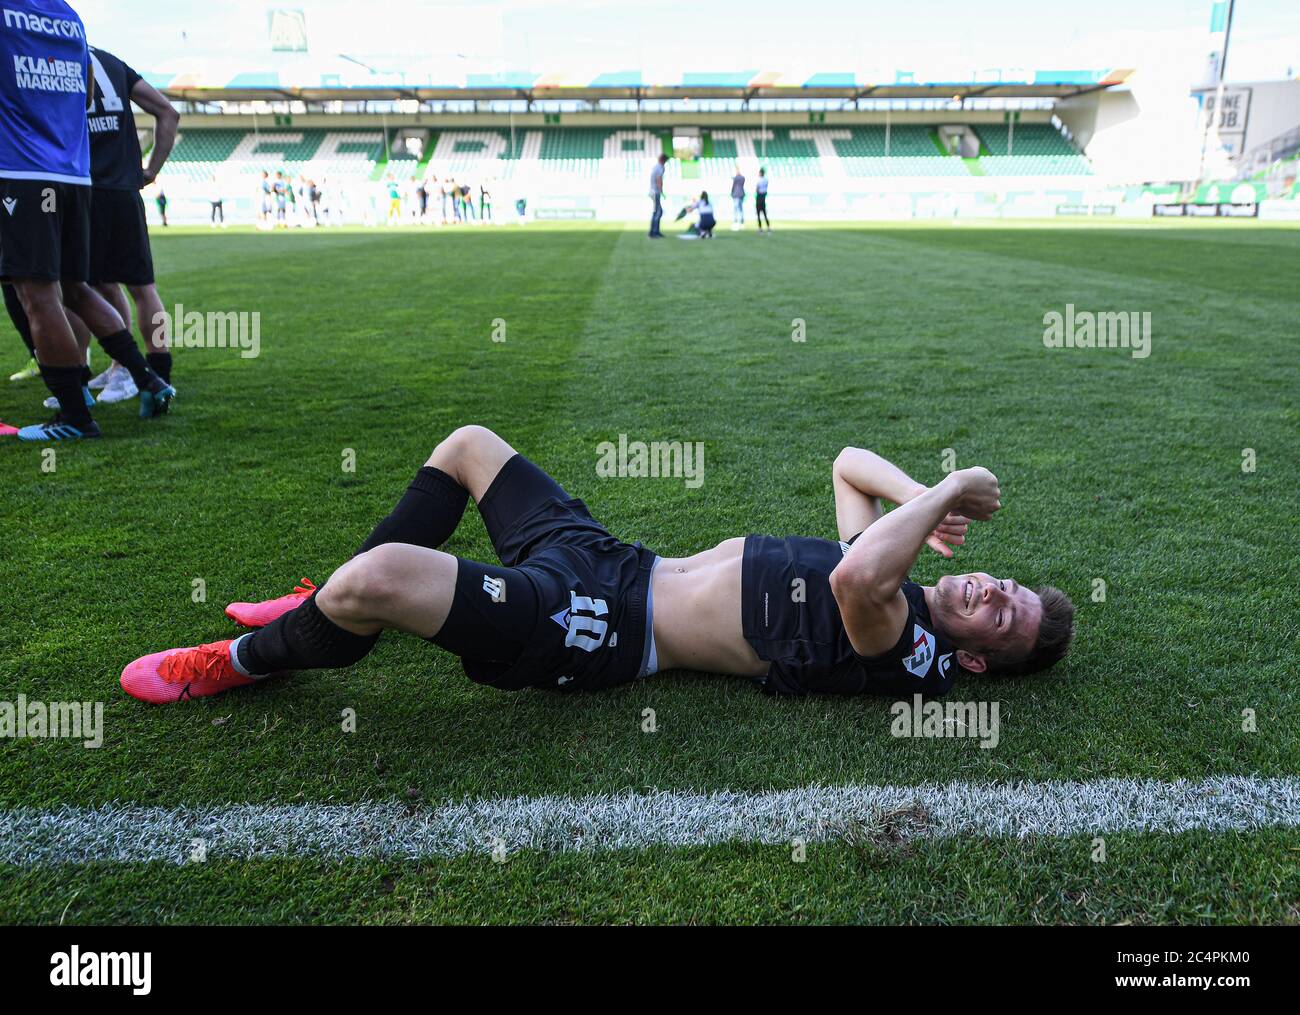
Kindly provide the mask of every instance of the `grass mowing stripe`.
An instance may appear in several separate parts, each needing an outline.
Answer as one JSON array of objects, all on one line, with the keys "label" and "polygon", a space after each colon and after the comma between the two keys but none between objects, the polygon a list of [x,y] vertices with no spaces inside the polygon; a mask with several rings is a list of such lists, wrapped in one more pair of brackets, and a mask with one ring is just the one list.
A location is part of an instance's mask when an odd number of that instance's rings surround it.
[{"label": "grass mowing stripe", "polygon": [[816,787],[759,794],[724,792],[521,797],[454,803],[430,810],[413,809],[396,802],[365,804],[247,805],[169,809],[114,805],[41,811],[25,807],[0,813],[0,863],[26,866],[56,863],[187,861],[200,840],[207,857],[246,859],[321,855],[331,857],[449,857],[497,849],[551,852],[705,846],[729,842],[786,843],[794,840],[860,842],[911,838],[1065,836],[1089,833],[1223,831],[1300,826],[1300,777],[1265,779],[1231,776],[1169,782],[1111,779],[1083,782]]}]

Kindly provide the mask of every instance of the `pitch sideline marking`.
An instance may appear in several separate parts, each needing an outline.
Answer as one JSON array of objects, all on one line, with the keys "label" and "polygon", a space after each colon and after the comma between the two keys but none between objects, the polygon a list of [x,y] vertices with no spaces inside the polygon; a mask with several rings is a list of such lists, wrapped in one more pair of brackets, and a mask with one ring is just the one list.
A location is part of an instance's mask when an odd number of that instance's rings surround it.
[{"label": "pitch sideline marking", "polygon": [[46,810],[23,808],[0,811],[0,863],[28,866],[64,863],[161,861],[184,864],[200,842],[208,859],[244,859],[300,856],[424,858],[525,849],[547,852],[701,846],[726,842],[786,843],[846,840],[886,827],[890,838],[973,836],[1013,837],[1138,832],[1226,831],[1300,826],[1300,777],[1270,778],[1228,776],[1170,782],[1118,779],[1077,782],[928,784],[910,787],[878,786],[811,787],[760,793],[721,792],[522,797],[463,801],[430,808],[412,808],[397,802],[346,804],[246,805],[165,808],[124,805]]}]

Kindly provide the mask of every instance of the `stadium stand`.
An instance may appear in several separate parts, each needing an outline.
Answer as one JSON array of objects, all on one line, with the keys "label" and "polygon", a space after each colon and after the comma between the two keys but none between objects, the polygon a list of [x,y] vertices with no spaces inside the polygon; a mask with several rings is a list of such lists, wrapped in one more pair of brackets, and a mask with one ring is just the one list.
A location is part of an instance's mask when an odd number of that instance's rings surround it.
[{"label": "stadium stand", "polygon": [[[293,130],[247,131],[219,129],[183,129],[168,163],[168,174],[195,180],[206,180],[215,174],[250,173],[281,169],[297,173],[306,171],[334,178],[369,179],[386,154],[383,131],[306,129]],[[416,161],[410,156],[412,168]]]},{"label": "stadium stand", "polygon": [[993,125],[979,125],[975,129],[988,153],[980,156],[980,166],[987,175],[1009,176],[1066,175],[1085,175],[1091,172],[1087,162],[1061,133],[1049,124],[1019,124],[1013,130],[1006,124]]},{"label": "stadium stand", "polygon": [[[852,177],[962,176],[972,172],[961,159],[945,154],[930,127],[904,124],[887,131],[882,125],[816,130],[799,128],[716,130],[707,133],[697,175],[707,177],[729,175],[737,159],[762,161],[774,176],[812,178],[843,174]],[[511,163],[525,161],[544,173],[590,179],[641,174],[646,161],[665,148],[668,140],[662,132],[589,128],[517,129],[470,129],[431,132],[425,161],[441,172],[513,175]],[[266,168],[358,179],[377,178],[386,162],[388,171],[408,175],[420,168],[421,160],[404,149],[387,153],[383,131],[309,129],[258,131],[195,128],[183,130],[172,158],[172,172],[201,180],[216,172],[256,172]],[[1081,175],[1091,172],[1087,162],[1063,135],[1048,123],[1018,126],[1012,137],[1006,125],[981,125],[976,129],[986,151],[978,162],[987,175]]]}]

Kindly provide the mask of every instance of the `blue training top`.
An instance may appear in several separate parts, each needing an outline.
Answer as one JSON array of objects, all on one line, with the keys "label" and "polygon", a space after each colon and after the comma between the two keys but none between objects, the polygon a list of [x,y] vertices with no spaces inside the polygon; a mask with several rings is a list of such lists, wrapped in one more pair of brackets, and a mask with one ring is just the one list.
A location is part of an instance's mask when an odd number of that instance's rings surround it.
[{"label": "blue training top", "polygon": [[1,0],[0,19],[0,178],[44,180],[86,185],[91,183],[87,116],[88,48],[81,18],[62,0]]}]

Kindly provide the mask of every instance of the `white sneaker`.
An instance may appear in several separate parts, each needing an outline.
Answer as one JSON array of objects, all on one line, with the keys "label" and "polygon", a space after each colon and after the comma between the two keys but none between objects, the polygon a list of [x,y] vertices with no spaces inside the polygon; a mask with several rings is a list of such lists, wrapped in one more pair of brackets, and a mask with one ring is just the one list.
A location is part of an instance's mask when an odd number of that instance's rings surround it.
[{"label": "white sneaker", "polygon": [[107,369],[90,380],[87,386],[93,391],[102,389],[109,384],[115,370],[119,369],[116,363],[111,363]]},{"label": "white sneaker", "polygon": [[109,404],[120,402],[135,397],[139,392],[137,386],[126,369],[119,366],[114,374],[99,396],[98,402]]}]

